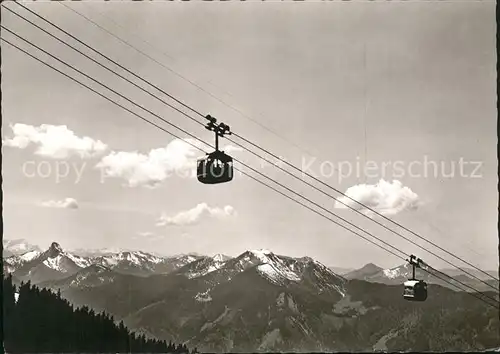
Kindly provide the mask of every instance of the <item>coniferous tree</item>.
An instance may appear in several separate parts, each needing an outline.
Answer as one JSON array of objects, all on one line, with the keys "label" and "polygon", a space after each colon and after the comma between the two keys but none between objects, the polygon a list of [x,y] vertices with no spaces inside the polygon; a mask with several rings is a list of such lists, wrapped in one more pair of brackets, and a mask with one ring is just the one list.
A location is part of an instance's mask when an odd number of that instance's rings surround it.
[{"label": "coniferous tree", "polygon": [[3,315],[2,328],[2,332],[4,336],[6,345],[11,343],[6,341],[12,341],[15,333],[14,328],[15,324],[13,320],[13,316],[15,309],[15,297],[16,289],[12,281],[12,275],[9,274],[9,276],[3,279]]}]

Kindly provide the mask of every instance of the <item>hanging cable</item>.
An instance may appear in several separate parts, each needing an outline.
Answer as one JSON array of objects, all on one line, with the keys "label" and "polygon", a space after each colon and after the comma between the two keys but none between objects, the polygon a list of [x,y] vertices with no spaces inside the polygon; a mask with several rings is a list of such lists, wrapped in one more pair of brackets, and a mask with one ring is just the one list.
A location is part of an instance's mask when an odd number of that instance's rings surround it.
[{"label": "hanging cable", "polygon": [[[272,165],[289,175],[318,191],[323,194],[333,199],[337,202],[343,205],[373,222],[401,238],[434,256],[459,270],[475,279],[496,290],[497,288],[475,275],[467,271],[445,259],[434,252],[429,250],[422,246],[416,243],[409,238],[397,232],[376,220],[373,219],[359,210],[351,206],[319,188],[308,182],[303,180],[299,177],[277,165]],[[255,152],[245,148],[249,152],[254,155],[268,162],[271,162]],[[232,142],[237,145],[242,146],[230,138],[227,138],[227,140]],[[475,267],[478,270],[495,279],[496,280],[493,276]],[[293,166],[286,161],[281,159],[279,160],[283,162],[288,165]],[[241,138],[236,132],[232,134]],[[348,197],[343,192],[342,195]],[[279,159],[277,156],[273,155],[275,157]],[[374,210],[368,209],[372,211]]]},{"label": "hanging cable", "polygon": [[[110,61],[117,66],[124,70],[128,73],[140,80],[148,84],[164,94],[176,102],[187,108],[192,111],[196,114],[204,118],[204,115],[198,111],[195,110],[182,102],[175,97],[166,92],[159,87],[144,79],[130,70],[125,67],[84,42],[65,30],[48,20],[47,19],[18,2],[13,2],[17,5],[23,8],[39,18],[53,27],[54,27],[73,39],[82,45],[91,50],[102,57]],[[26,19],[11,9],[4,5],[4,8],[20,17],[21,17],[27,21]],[[32,23],[31,21],[28,22]]]},{"label": "hanging cable", "polygon": [[[230,108],[232,108],[245,117],[251,119],[242,112],[227,104],[211,94],[198,85],[169,68],[135,47],[129,43],[81,13],[65,4],[60,3],[70,10],[87,20],[96,26],[117,39],[123,43],[147,57],[163,67],[177,75],[217,100]],[[374,212],[379,216],[383,216],[387,220],[395,224],[406,231],[409,232],[443,251],[479,271],[485,275],[498,281],[499,279],[486,272],[483,271],[472,264],[460,258],[437,245],[399,224],[391,219],[384,216],[376,212],[365,205],[360,204],[365,208]],[[312,154],[303,148],[294,143],[286,140],[291,144],[306,152],[312,156]],[[259,147],[261,146],[253,145],[261,150],[266,152],[276,158],[280,158],[275,155],[270,153],[264,149]],[[309,174],[305,174],[309,177],[312,178],[321,183],[324,184],[323,182],[315,178]],[[268,131],[269,129],[257,122],[252,120]],[[152,46],[150,43],[142,39],[142,41]],[[346,197],[343,193],[335,189],[336,192],[340,193]],[[242,139],[244,138],[236,134],[235,135]],[[328,188],[334,188],[330,186],[325,184]],[[477,280],[483,281],[476,277],[474,278]],[[365,141],[366,139],[366,128],[365,130]],[[475,277],[469,273],[465,274]],[[286,163],[291,167],[296,167]],[[457,268],[458,269],[465,272],[463,269]],[[366,145],[365,147],[365,156],[366,154]],[[115,21],[111,19],[116,24],[119,26]],[[302,172],[299,168],[299,172]],[[278,135],[278,137],[283,138]],[[354,200],[348,197],[349,199]]]},{"label": "hanging cable", "polygon": [[[65,4],[62,2],[59,3],[68,9],[86,20],[98,28],[115,38],[122,43],[136,51],[154,62],[175,75],[189,83],[201,91],[205,93],[217,101],[241,115],[243,117],[251,121],[265,130],[291,145],[312,156],[314,155],[297,144],[280,135],[280,134],[264,125],[246,114],[240,110],[221,99],[186,77],[182,75],[170,67],[160,62],[141,50],[137,48],[125,40],[110,31],[87,16]],[[118,25],[115,21],[111,19],[111,21]],[[151,46],[147,41],[143,40],[143,42],[147,43]],[[167,55],[163,51],[162,54]],[[166,55],[170,58],[172,57]]]},{"label": "hanging cable", "polygon": [[[377,212],[371,208],[355,200],[329,185],[309,174],[304,173],[309,177],[332,189],[356,203],[380,216],[410,233],[429,243],[435,247],[470,266],[487,276],[499,281],[499,279],[484,271],[470,263],[448,251],[434,243],[406,228],[395,221]],[[161,66],[187,81],[227,106],[236,110],[207,91],[200,86],[179,74],[172,69],[164,65],[119,37],[86,16],[76,10],[71,8],[63,3],[60,4],[64,6],[120,41],[145,56],[154,61]],[[281,159],[275,155],[237,134],[234,134],[241,139],[276,158]],[[185,107],[190,109],[192,108],[182,102],[177,100],[157,87],[148,82],[148,83]],[[458,267],[453,264],[446,262],[449,264],[489,286],[491,286],[479,278]],[[44,18],[22,5],[18,4],[35,15],[46,21]],[[284,162],[289,166],[303,173],[303,171],[285,161]],[[391,232],[401,236],[391,229],[389,229],[384,225],[377,222],[381,226],[385,228]],[[204,116],[197,111],[192,111],[202,117]],[[305,150],[293,143],[291,143],[303,150]],[[244,115],[244,112],[237,111],[241,114]],[[361,213],[365,218],[369,216],[367,216]],[[71,36],[70,34],[64,31],[67,34]],[[263,128],[267,129],[264,125]],[[81,42],[82,44],[87,45]]]},{"label": "hanging cable", "polygon": [[[497,309],[500,309],[500,305],[499,300],[491,298],[492,297],[487,296],[483,293],[449,276],[444,273],[437,270],[431,267],[428,267],[435,271],[446,276],[447,278],[451,278],[454,282],[458,282],[458,283],[474,290],[474,293],[466,292],[468,294],[480,300]],[[464,291],[464,289],[452,282],[431,272],[428,270],[420,268],[425,272],[432,276],[445,282],[462,291]],[[493,300],[495,303],[491,303],[485,299]],[[476,295],[477,292],[480,296]]]},{"label": "hanging cable", "polygon": [[[85,19],[94,25],[107,33],[126,45],[148,58],[152,60],[169,71],[173,73],[179,77],[185,80],[204,92],[210,95],[217,100],[230,108],[234,109],[241,114],[247,118],[251,119],[250,117],[246,117],[243,112],[241,112],[227,104],[211,94],[195,83],[183,76],[174,71],[173,69],[159,62],[150,56],[146,53],[140,50],[131,44],[88,17],[84,15],[78,11],[70,7],[63,3],[60,4],[64,6],[81,17]],[[492,277],[491,275],[472,265],[463,260],[464,259],[456,258],[473,267],[477,270],[490,277]],[[99,12],[102,16],[107,18],[119,27],[124,28],[111,18]],[[137,36],[143,42],[147,44],[154,49],[156,48],[149,42],[141,37]],[[288,142],[302,150],[305,150],[294,143]],[[161,52],[163,55],[173,59],[172,57],[165,53]],[[267,129],[265,126],[261,126],[265,129]],[[259,146],[255,146],[258,148],[262,150]],[[498,280],[497,278],[493,277],[493,279]],[[396,226],[402,227],[400,224]],[[310,155],[310,152],[305,151]],[[275,158],[280,158],[278,157],[274,155]],[[434,246],[439,248],[439,246],[434,245]],[[447,251],[442,249],[443,251],[447,252]],[[454,256],[454,255],[449,253],[450,255]]]},{"label": "hanging cable", "polygon": [[[205,124],[193,118],[169,103],[140,86],[134,82],[115,71],[106,66],[58,37],[39,26],[23,16],[18,14],[10,9],[6,8],[6,9],[15,15],[37,28],[58,41],[72,49],[103,68],[118,76],[122,79],[145,92],[162,103],[182,114],[186,117],[199,124],[203,126]],[[108,57],[103,55],[99,52],[93,48],[89,47],[91,49],[116,65],[129,72],[136,77],[140,78],[140,77],[119,64]],[[5,29],[10,32],[13,33],[11,30]],[[149,82],[145,81],[151,85]],[[164,94],[168,95],[167,93]],[[168,97],[172,98],[171,96]]]},{"label": "hanging cable", "polygon": [[[41,63],[61,74],[105,99],[130,113],[140,118],[148,123],[180,140],[182,140],[187,144],[204,153],[207,153],[198,146],[183,139],[179,136],[150,121],[133,111],[118,103],[96,90],[66,73],[45,62],[23,49],[7,40],[2,37],[1,40],[18,50]],[[357,233],[351,230],[343,225],[338,223],[334,220],[322,214],[316,210],[297,200],[289,196],[275,188],[257,179],[246,172],[235,168],[238,171],[256,181],[271,189],[315,213],[321,216],[343,228],[355,234],[378,247],[405,261],[405,258],[393,252]],[[194,137],[189,133],[173,124],[170,124],[184,133]],[[212,145],[202,140],[195,137],[197,140],[212,148]],[[112,90],[108,88],[111,92],[117,93]],[[251,167],[244,165],[249,168]]]},{"label": "hanging cable", "polygon": [[[448,251],[445,249],[410,230],[397,222],[389,218],[360,202],[342,192],[326,183],[284,160],[282,160],[285,164],[309,177],[327,187],[333,190],[364,208],[389,221],[399,227],[423,240],[444,252],[450,255],[489,277],[499,281],[499,279],[461,258]],[[329,196],[350,209],[364,217],[369,219],[385,229],[398,236],[403,238],[408,241],[413,243],[423,250],[422,247],[390,228],[376,220],[375,220],[364,214],[360,211],[346,204],[337,198],[319,189],[316,189]],[[261,147],[236,133],[233,133],[233,135],[275,158],[280,159],[279,157],[266,149]],[[461,268],[445,260],[441,257],[427,250],[425,250],[468,275],[490,286],[481,279]],[[276,167],[283,170],[283,169],[278,166]]]},{"label": "hanging cable", "polygon": [[[106,96],[73,78],[71,76],[48,64],[24,50],[8,41],[3,38],[0,38],[5,42],[31,57],[78,83],[111,102],[124,109],[136,116],[162,130],[180,139],[178,136],[169,132],[136,113],[117,103]],[[243,171],[239,170],[239,171],[260,183],[274,190],[288,198],[311,210],[319,215],[329,219],[329,218],[320,213],[315,210],[292,198],[272,187],[257,179]],[[401,258],[401,257],[386,249],[370,240],[369,240],[346,227],[337,223],[333,220],[329,220],[355,234],[393,254]],[[193,135],[166,120],[166,123],[191,136]],[[193,144],[186,142],[198,150],[203,151],[202,149]],[[478,292],[487,298],[496,302],[497,300]],[[481,298],[482,301],[491,306],[497,307],[495,306]],[[202,142],[206,145],[212,146],[211,145],[195,137],[198,140]],[[133,102],[132,100],[126,98],[128,101],[133,103],[137,106],[141,107]],[[79,69],[74,69],[70,64],[65,64],[77,71]],[[116,91],[108,88],[111,91],[119,95]],[[244,164],[243,165],[250,169],[252,168]],[[447,281],[449,284],[456,286],[456,285]],[[38,50],[38,46],[32,45],[35,46]],[[400,253],[405,253],[399,250]]]},{"label": "hanging cable", "polygon": [[[78,69],[38,46],[2,25],[0,27],[18,38],[34,47],[59,62],[91,80],[129,102],[166,123],[177,128],[187,135],[213,148],[212,144],[208,144],[194,135],[183,129],[179,128],[159,115],[133,101],[127,97]],[[243,162],[237,159],[233,159],[254,172],[286,189],[299,197],[320,208],[333,216],[339,219],[374,238],[386,245],[400,252],[402,252],[393,246],[354,224],[307,198],[278,182],[266,175],[249,166]],[[178,112],[187,115],[187,114],[179,110]],[[410,256],[407,254],[403,253],[404,256]]]},{"label": "hanging cable", "polygon": [[[450,262],[433,252],[417,244],[412,240],[389,228],[385,225],[377,221],[372,219],[358,210],[348,205],[340,200],[298,177],[279,166],[277,166],[267,159],[243,146],[232,139],[228,138],[228,140],[241,147],[256,156],[270,163],[274,166],[311,187],[326,195],[373,222],[411,243],[423,250],[431,254],[468,275],[483,283],[492,289],[497,290],[494,286],[488,283],[482,279]],[[181,101],[152,84],[148,81],[143,79],[120,64],[109,58],[80,40],[29,9],[26,9],[29,11],[73,38],[77,41],[128,72],[160,91],[200,116],[204,117],[200,112],[187,105]],[[200,124],[204,124],[195,119],[167,103],[160,98],[120,75],[79,51],[70,45],[44,30],[40,29],[65,44],[84,55],[91,60],[97,63],[101,66],[114,73],[162,102],[172,108],[181,113],[188,118]],[[458,257],[425,239],[423,239],[435,246],[492,278],[498,281],[498,279],[476,267],[464,260]],[[266,150],[235,133],[237,137],[254,146],[274,157],[280,159],[279,157]],[[306,173],[305,174],[319,182],[333,189],[344,196],[356,202],[348,196],[318,179]],[[301,170],[286,161],[284,163],[301,172]],[[15,14],[34,25],[38,28],[41,28],[20,15]],[[361,204],[365,207],[378,215],[382,215],[372,209]],[[385,219],[391,220],[384,216]],[[402,225],[396,224],[401,227]],[[25,7],[19,4],[20,6]]]}]

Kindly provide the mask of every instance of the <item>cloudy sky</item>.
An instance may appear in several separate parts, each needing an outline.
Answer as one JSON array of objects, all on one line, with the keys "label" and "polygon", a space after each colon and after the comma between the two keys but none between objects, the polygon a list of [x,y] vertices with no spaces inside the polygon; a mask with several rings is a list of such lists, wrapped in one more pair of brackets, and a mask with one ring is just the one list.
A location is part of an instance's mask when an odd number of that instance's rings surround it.
[{"label": "cloudy sky", "polygon": [[[130,3],[25,3],[28,7],[189,105],[230,125],[234,132],[282,157],[459,256],[483,268],[496,269],[498,263],[495,59],[495,2],[336,2],[312,3]],[[209,186],[198,183],[191,175],[200,152],[190,145],[206,147],[34,49],[3,29],[2,37],[71,74],[129,108],[178,135],[179,140],[150,125],[2,42],[2,153],[4,238],[24,238],[43,247],[56,240],[67,249],[108,247],[141,249],[166,254],[189,252],[236,255],[248,249],[268,248],[279,254],[313,257],[328,265],[355,267],[371,262],[388,267],[402,262],[358,237],[250,179],[237,175],[231,183]],[[2,4],[2,25],[110,86],[159,115],[204,140],[213,143],[211,133],[5,10],[10,8],[71,43],[78,44],[15,4]],[[345,207],[352,204],[349,199],[333,200],[267,165],[231,142],[223,141],[226,151],[265,174],[408,253],[413,253],[436,267],[444,263]],[[154,62],[69,9],[76,10],[153,58]],[[372,213],[361,209],[362,214],[383,221]],[[429,246],[410,234],[404,234],[424,246]],[[88,54],[118,70],[88,50]],[[337,193],[322,186],[323,190],[337,197]]]}]

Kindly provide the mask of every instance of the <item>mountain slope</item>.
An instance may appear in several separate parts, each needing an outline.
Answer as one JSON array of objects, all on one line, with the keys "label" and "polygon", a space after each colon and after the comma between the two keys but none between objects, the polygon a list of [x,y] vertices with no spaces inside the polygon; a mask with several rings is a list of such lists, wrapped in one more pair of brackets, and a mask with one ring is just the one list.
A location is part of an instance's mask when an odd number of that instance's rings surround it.
[{"label": "mountain slope", "polygon": [[[446,273],[452,277],[451,279],[442,274],[438,274],[438,278],[428,272],[421,269],[417,268],[415,274],[416,278],[426,281],[428,283],[437,284],[455,290],[463,289],[472,293],[474,288],[479,291],[491,291],[499,288],[499,282],[491,278],[486,281],[481,281],[463,273],[459,270],[453,271],[449,271]],[[390,269],[383,269],[372,264],[369,264],[358,270],[352,272],[345,275],[346,279],[354,279],[363,280],[390,285],[394,285],[401,284],[412,277],[412,268],[410,264],[407,263]],[[472,272],[473,275],[478,272]]]},{"label": "mountain slope", "polygon": [[[429,284],[429,299],[423,303],[412,303],[403,299],[401,284],[393,285],[339,277],[322,264],[308,257],[298,258],[287,257],[263,250],[253,250],[223,261],[215,257],[203,257],[167,274],[136,276],[105,269],[86,269],[66,279],[47,285],[53,288],[60,287],[64,297],[79,305],[87,305],[99,311],[106,310],[135,330],[152,337],[183,342],[209,352],[344,351],[348,352],[381,350],[385,351],[462,350],[474,351],[500,347],[498,312],[466,293],[453,291],[434,284]],[[381,273],[394,282],[406,276],[404,267]],[[112,281],[98,281],[101,274],[109,274]]]},{"label": "mountain slope", "polygon": [[[157,301],[128,316],[124,321],[132,328],[143,328],[149,333],[158,337],[181,340],[210,352],[229,351],[238,352],[273,351],[370,351],[378,349],[394,351],[411,350],[415,351],[444,349],[465,350],[482,349],[498,346],[500,341],[498,334],[498,312],[464,293],[460,293],[435,285],[429,287],[430,299],[421,305],[403,300],[401,287],[355,280],[344,282],[341,293],[331,286],[327,292],[313,291],[314,287],[302,286],[297,283],[277,284],[261,274],[255,266],[235,274],[229,281],[220,283],[193,297],[196,288],[185,287],[181,290],[171,288]],[[463,339],[450,343],[449,337],[456,338],[453,330],[459,330]],[[202,283],[198,282],[197,287],[203,289]],[[450,330],[443,331],[438,328],[444,327]],[[433,338],[429,344],[426,338]]]},{"label": "mountain slope", "polygon": [[[468,273],[473,275],[483,280],[489,280],[493,278],[491,277],[498,278],[499,278],[499,271],[485,271],[488,275],[485,274],[475,269],[465,268],[461,268]],[[461,270],[457,269],[441,269],[440,271],[444,272],[444,273],[453,277],[460,275],[465,273]]]},{"label": "mountain slope", "polygon": [[[405,350],[418,352],[427,351],[475,351],[497,346],[500,342],[498,310],[478,300],[464,292],[458,292],[436,285],[431,284],[428,288],[429,296],[426,302],[420,303],[414,303],[403,300],[401,294],[402,290],[400,286],[390,286],[357,280],[351,280],[346,288],[353,301],[358,301],[369,307],[379,307],[379,310],[367,313],[363,320],[357,326],[357,331],[372,333],[371,342],[375,342],[371,349],[378,350],[400,351]],[[498,294],[490,293],[488,295],[498,300]]]},{"label": "mountain slope", "polygon": [[189,278],[193,278],[200,277],[217,270],[221,268],[227,260],[217,255],[214,257],[202,257],[179,268],[174,273],[185,276]]},{"label": "mountain slope", "polygon": [[100,286],[115,281],[115,278],[120,275],[110,269],[100,265],[94,264],[82,269],[70,276],[62,279],[45,281],[38,284],[38,286],[42,287],[58,289],[65,291],[71,288],[82,289],[84,288]]},{"label": "mountain slope", "polygon": [[344,277],[347,279],[356,279],[365,280],[383,271],[383,268],[379,267],[372,263],[368,263],[370,264],[367,264],[361,268],[350,272],[345,274]]},{"label": "mountain slope", "polygon": [[30,256],[28,261],[22,263],[12,274],[17,278],[25,281],[30,280],[34,284],[48,280],[64,278],[75,273],[83,267],[90,265],[88,261],[80,257],[64,252],[58,243],[53,242],[47,251]]},{"label": "mountain slope", "polygon": [[12,276],[3,278],[3,296],[4,300],[3,313],[3,346],[9,353],[50,353],[73,352],[127,352],[190,353],[185,345],[174,346],[164,341],[160,342],[154,339],[147,339],[129,331],[122,323],[118,325],[111,316],[105,313],[98,314],[86,307],[76,309],[58,295],[44,289],[40,289],[27,283],[17,288],[13,285]]},{"label": "mountain slope", "polygon": [[340,267],[330,266],[332,267],[328,267],[336,274],[341,276],[345,276],[344,277],[349,273],[355,270],[356,269],[350,268]]},{"label": "mountain slope", "polygon": [[[193,279],[194,282],[180,292],[176,289],[170,289],[163,295],[163,299],[146,307],[127,317],[125,322],[133,328],[144,328],[147,332],[156,336],[181,340],[189,339],[188,343],[203,347],[205,351],[253,351],[257,348],[264,350],[272,350],[278,342],[280,350],[295,350],[300,347],[314,349],[315,343],[309,335],[311,326],[320,326],[321,319],[310,320],[319,316],[319,309],[325,306],[333,308],[335,301],[342,299],[345,280],[337,276],[324,266],[310,259],[295,259],[276,255],[269,252],[249,251],[225,263],[223,267],[204,276]],[[179,337],[179,327],[183,336]],[[291,338],[297,338],[290,342]]]}]

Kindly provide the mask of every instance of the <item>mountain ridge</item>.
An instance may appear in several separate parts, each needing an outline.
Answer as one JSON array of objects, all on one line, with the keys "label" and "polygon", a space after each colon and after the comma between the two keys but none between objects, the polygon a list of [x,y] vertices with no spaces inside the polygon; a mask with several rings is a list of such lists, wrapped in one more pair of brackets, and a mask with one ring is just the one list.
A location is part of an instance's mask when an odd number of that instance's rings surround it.
[{"label": "mountain ridge", "polygon": [[[499,346],[497,313],[468,294],[429,283],[429,299],[423,303],[410,303],[402,298],[401,280],[407,276],[408,267],[404,265],[385,270],[371,263],[363,269],[370,271],[369,281],[340,276],[321,263],[309,257],[297,258],[276,254],[268,250],[248,250],[233,258],[185,255],[179,257],[169,271],[156,273],[150,269],[146,275],[115,266],[121,262],[135,264],[144,260],[158,263],[159,259],[149,257],[146,252],[130,251],[114,254],[107,264],[95,263],[79,268],[69,276],[41,282],[39,286],[61,291],[63,297],[78,306],[88,306],[97,311],[106,311],[135,331],[160,339],[182,342],[209,352],[259,352],[364,351],[481,350]],[[53,258],[71,253],[53,246]],[[390,284],[374,281],[373,274],[385,277]],[[459,338],[448,329],[456,328],[457,322],[460,326]],[[495,298],[499,294],[487,293]]]},{"label": "mountain ridge", "polygon": [[[246,252],[272,252],[268,250],[247,250],[235,257],[228,256],[220,253],[210,256],[193,253],[178,254],[167,256],[158,254],[154,252],[148,252],[139,250],[123,249],[95,249],[89,250],[85,249],[69,250],[62,251],[67,255],[75,262],[85,262],[80,268],[86,267],[91,263],[101,262],[105,266],[105,262],[109,262],[114,258],[118,258],[123,257],[126,261],[126,254],[142,257],[145,255],[153,259],[173,260],[178,258],[180,264],[172,267],[176,269],[193,261],[207,257],[212,258],[219,262],[223,262],[240,256]],[[31,244],[24,239],[9,240],[3,239],[4,253],[3,259],[7,262],[7,272],[12,273],[11,270],[21,263],[24,263],[43,253],[39,246]],[[352,272],[366,271],[366,267],[370,267],[388,272],[393,271],[402,265],[400,265],[390,268],[382,268],[372,263],[368,263],[362,267],[357,269],[332,266],[328,267],[336,274],[347,278],[357,279],[361,278]],[[28,251],[20,251],[15,255],[6,255],[4,252],[9,250],[8,245],[14,245],[23,244],[20,249]],[[460,276],[465,274],[460,269],[440,269],[440,271],[451,276]],[[485,274],[474,269],[462,268],[464,270],[474,275],[483,280],[490,279]],[[498,277],[498,271],[485,271],[493,277]],[[60,246],[57,242],[52,242],[54,243]]]}]

